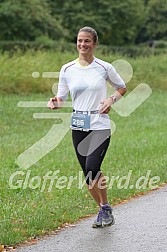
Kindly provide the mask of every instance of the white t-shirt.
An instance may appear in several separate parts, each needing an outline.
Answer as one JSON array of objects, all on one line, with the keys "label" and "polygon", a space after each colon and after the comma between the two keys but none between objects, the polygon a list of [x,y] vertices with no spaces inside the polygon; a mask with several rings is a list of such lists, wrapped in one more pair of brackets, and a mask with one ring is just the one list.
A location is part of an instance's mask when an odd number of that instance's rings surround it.
[{"label": "white t-shirt", "polygon": [[[93,62],[87,66],[81,66],[77,59],[62,66],[59,77],[58,90],[57,97],[62,99],[63,101],[67,99],[68,95],[68,92],[70,92],[73,108],[74,110],[85,111],[90,111],[99,110],[101,104],[99,103],[107,98],[107,82],[109,82],[116,90],[120,88],[125,88],[125,83],[116,71],[114,67],[110,63],[106,62],[94,57]],[[108,114],[91,114],[90,130],[110,129],[110,120]]]}]

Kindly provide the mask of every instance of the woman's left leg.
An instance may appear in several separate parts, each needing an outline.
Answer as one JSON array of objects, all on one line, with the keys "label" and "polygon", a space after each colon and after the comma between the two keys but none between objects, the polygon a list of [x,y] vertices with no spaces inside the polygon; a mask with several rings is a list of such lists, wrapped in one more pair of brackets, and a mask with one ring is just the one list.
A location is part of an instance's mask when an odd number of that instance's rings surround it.
[{"label": "woman's left leg", "polygon": [[[85,165],[85,170],[88,177],[88,179],[86,176],[86,181],[88,185],[88,190],[89,188],[91,194],[98,194],[101,202],[99,203],[103,204],[107,203],[107,198],[106,181],[104,176],[100,170],[101,166],[110,142],[110,135],[111,133],[109,129],[105,130],[101,130],[93,131],[92,132],[88,137],[89,137],[87,141],[89,140],[89,147],[87,151],[87,155]],[[85,139],[84,142],[79,143],[79,150],[82,150],[81,145],[86,143]]]},{"label": "woman's left leg", "polygon": [[[94,222],[92,226],[93,227],[97,227],[106,226],[114,224],[114,218],[112,214],[112,209],[109,203],[108,204],[107,194],[106,181],[105,177],[101,171],[100,170],[101,165],[104,158],[110,142],[110,137],[109,132],[111,131],[107,130],[102,131],[98,130],[100,131],[94,131],[89,135],[90,141],[90,143],[88,152],[88,156],[86,157],[85,170],[87,175],[86,177],[86,183],[87,181],[89,191],[96,202],[98,198],[98,204],[100,208],[99,211],[97,218]],[[89,173],[90,176],[88,176]]]},{"label": "woman's left leg", "polygon": [[100,176],[101,177],[95,181],[92,182],[92,187],[91,185],[87,185],[88,189],[90,193],[94,199],[98,204],[99,207],[108,203],[107,192],[106,184],[106,180],[102,172]]},{"label": "woman's left leg", "polygon": [[77,156],[86,178],[86,182],[89,190],[92,196],[97,203],[100,209],[97,219],[93,224],[93,227],[98,227],[102,226],[102,216],[104,221],[103,220],[104,225],[111,225],[113,222],[112,210],[109,204],[108,204],[105,178],[100,170],[101,164],[103,160],[109,145],[110,139],[110,130],[98,130],[87,132],[78,131],[73,130],[73,142]]}]

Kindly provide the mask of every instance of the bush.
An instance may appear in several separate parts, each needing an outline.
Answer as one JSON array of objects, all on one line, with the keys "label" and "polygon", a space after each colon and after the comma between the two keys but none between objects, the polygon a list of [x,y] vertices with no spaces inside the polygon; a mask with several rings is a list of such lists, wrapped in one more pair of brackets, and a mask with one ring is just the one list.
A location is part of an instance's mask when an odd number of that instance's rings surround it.
[{"label": "bush", "polygon": [[140,57],[144,57],[149,56],[155,54],[153,55],[158,55],[167,53],[167,47],[157,46],[153,48],[147,45],[141,46],[142,45],[128,47],[122,46],[124,47],[115,46],[111,46],[99,45],[98,49],[97,49],[99,53],[104,54],[102,55],[107,55],[111,53],[116,54],[124,55],[125,56],[135,58]]},{"label": "bush", "polygon": [[[49,37],[45,36],[41,36],[36,39],[36,41],[0,41],[0,51],[2,52],[6,51],[10,51],[10,53],[16,52],[19,50],[25,52],[30,49],[37,50],[52,50],[62,52],[76,53],[76,44],[74,43],[68,43],[62,40],[58,41],[52,40]],[[165,41],[155,41],[155,47],[150,47],[148,43],[141,44],[137,46],[132,46],[128,47],[122,46],[113,46],[99,45],[97,49],[97,50],[100,54],[107,55],[112,53],[113,54],[118,54],[134,58],[142,56],[149,56],[153,54],[156,55],[163,54],[167,53],[167,42]]]},{"label": "bush", "polygon": [[30,49],[37,50],[45,49],[47,50],[51,49],[62,52],[66,51],[70,51],[72,52],[76,50],[75,47],[76,47],[75,44],[71,43],[67,43],[63,41],[55,41],[48,38],[44,36],[40,36],[42,37],[38,37],[36,41],[0,41],[0,51],[3,52],[8,51],[13,53],[14,52],[18,52],[16,51],[20,50],[24,52]]},{"label": "bush", "polygon": [[[8,52],[4,52],[0,57],[1,71],[0,88],[1,92],[9,93],[26,94],[44,92],[52,92],[52,85],[59,80],[55,79],[42,78],[42,72],[59,72],[62,65],[78,57],[77,52],[73,53],[66,52],[62,53],[56,50],[42,51],[27,50],[24,54],[22,51],[17,51],[17,53],[13,53],[12,56]],[[131,58],[117,54],[109,53],[105,55],[97,51],[95,55],[98,57],[111,63],[115,60],[123,58],[129,62],[133,66],[134,74],[132,80],[128,84],[128,90],[132,89],[137,85],[144,82],[148,84],[153,88],[157,88],[167,90],[166,81],[167,77],[166,72],[167,59],[165,55],[154,55],[147,57]],[[39,72],[39,78],[33,78],[32,75],[33,72]]]}]

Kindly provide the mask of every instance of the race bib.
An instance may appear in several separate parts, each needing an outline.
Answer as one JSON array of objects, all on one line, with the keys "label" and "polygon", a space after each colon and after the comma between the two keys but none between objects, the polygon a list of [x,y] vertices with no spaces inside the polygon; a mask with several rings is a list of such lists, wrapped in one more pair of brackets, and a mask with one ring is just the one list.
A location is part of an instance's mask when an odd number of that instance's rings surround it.
[{"label": "race bib", "polygon": [[86,129],[86,130],[90,129],[90,116],[89,114],[85,114],[73,113],[71,119],[71,127],[73,128]]}]

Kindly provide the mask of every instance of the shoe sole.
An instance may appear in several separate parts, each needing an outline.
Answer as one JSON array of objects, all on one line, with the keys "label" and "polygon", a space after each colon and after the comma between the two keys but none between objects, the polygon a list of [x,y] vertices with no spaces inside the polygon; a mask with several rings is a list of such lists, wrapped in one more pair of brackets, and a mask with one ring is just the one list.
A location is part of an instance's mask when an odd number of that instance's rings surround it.
[{"label": "shoe sole", "polygon": [[115,220],[114,217],[110,223],[107,223],[103,222],[103,219],[102,221],[102,225],[103,227],[110,226],[115,224]]},{"label": "shoe sole", "polygon": [[93,224],[92,223],[92,228],[101,228],[113,225],[115,224],[115,219],[113,218],[111,223],[104,223],[103,220],[101,225]]},{"label": "shoe sole", "polygon": [[102,227],[102,223],[98,225],[99,224],[93,223],[92,226],[92,228],[101,228]]}]

